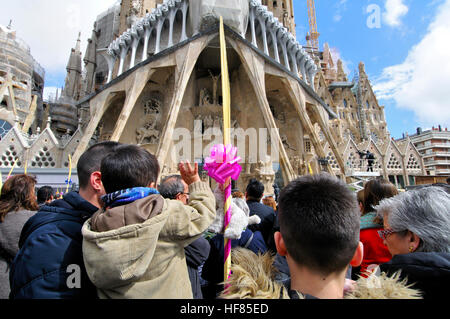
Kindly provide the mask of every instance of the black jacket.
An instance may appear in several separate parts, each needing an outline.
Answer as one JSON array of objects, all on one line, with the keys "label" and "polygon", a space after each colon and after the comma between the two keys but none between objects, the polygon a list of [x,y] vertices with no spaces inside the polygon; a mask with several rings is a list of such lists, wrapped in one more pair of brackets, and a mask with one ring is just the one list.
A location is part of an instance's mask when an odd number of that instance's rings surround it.
[{"label": "black jacket", "polygon": [[85,221],[99,209],[83,199],[77,192],[72,192],[65,195],[63,199],[55,201],[50,204],[41,208],[39,212],[28,220],[22,231],[19,243],[20,249],[11,266],[10,276],[11,290],[10,299],[65,299],[96,298],[96,289],[89,280],[85,270],[82,251],[82,238],[81,229]]},{"label": "black jacket", "polygon": [[250,210],[250,216],[256,215],[260,217],[262,223],[255,225],[249,225],[249,229],[254,232],[259,231],[262,233],[265,242],[269,249],[273,250],[272,244],[273,231],[276,217],[275,212],[272,208],[253,200],[248,200],[247,204]]},{"label": "black jacket", "polygon": [[414,284],[413,288],[420,290],[424,293],[424,299],[442,299],[448,297],[448,288],[450,284],[450,253],[431,253],[415,252],[408,254],[394,256],[392,260],[387,263],[380,265],[381,271],[388,274],[392,274],[400,270],[402,278],[408,277],[408,284]]},{"label": "black jacket", "polygon": [[187,263],[189,277],[191,282],[193,295],[194,299],[203,299],[200,280],[199,268],[204,264],[208,257],[210,252],[210,244],[205,238],[201,237],[195,241],[191,244],[185,248],[186,261]]}]

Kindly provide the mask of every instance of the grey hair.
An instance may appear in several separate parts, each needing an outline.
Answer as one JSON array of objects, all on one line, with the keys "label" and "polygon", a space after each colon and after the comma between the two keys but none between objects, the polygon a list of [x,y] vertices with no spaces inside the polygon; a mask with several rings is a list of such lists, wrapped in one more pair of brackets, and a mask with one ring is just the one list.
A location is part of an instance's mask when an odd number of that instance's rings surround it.
[{"label": "grey hair", "polygon": [[380,217],[388,217],[389,224],[393,230],[399,232],[408,230],[415,234],[422,240],[417,250],[421,252],[450,252],[450,195],[439,187],[427,187],[418,190],[414,190],[402,193],[394,197],[382,200],[375,209]]},{"label": "grey hair", "polygon": [[184,193],[184,185],[182,182],[182,177],[179,175],[172,175],[164,178],[159,186],[158,191],[160,192],[161,196],[167,199],[176,199],[177,194]]}]

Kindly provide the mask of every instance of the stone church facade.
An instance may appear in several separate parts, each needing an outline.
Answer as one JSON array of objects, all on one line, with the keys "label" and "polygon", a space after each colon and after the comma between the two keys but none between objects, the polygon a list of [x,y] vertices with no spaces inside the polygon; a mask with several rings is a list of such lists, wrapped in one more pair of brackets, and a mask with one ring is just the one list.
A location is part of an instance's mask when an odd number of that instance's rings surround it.
[{"label": "stone church facade", "polygon": [[[205,1],[171,0],[123,0],[120,9],[117,37],[105,48],[97,47],[101,34],[95,25],[84,59],[84,71],[81,66],[81,54],[78,43],[71,53],[66,84],[60,98],[50,106],[44,129],[24,134],[21,121],[16,121],[0,142],[0,167],[9,167],[16,157],[31,167],[68,167],[68,155],[75,161],[92,143],[109,140],[140,145],[156,155],[161,165],[163,176],[176,173],[178,159],[183,158],[202,163],[213,136],[222,132],[222,98],[217,16],[223,16],[225,21],[232,97],[231,103],[232,131],[237,140],[244,134],[242,174],[235,187],[243,189],[250,178],[254,177],[263,181],[269,194],[275,181],[280,186],[298,176],[324,170],[350,182],[360,172],[365,170],[357,155],[357,150],[370,150],[376,157],[375,171],[402,187],[414,183],[414,176],[423,174],[423,161],[411,142],[399,145],[390,138],[383,109],[378,103],[361,63],[358,78],[349,82],[339,60],[336,67],[326,44],[323,52],[308,52],[296,41],[292,1],[275,1],[266,6],[259,0]],[[106,66],[102,78],[96,75],[97,64]],[[181,154],[178,145],[187,137],[188,152],[184,146]],[[277,157],[271,157],[275,148]]]}]

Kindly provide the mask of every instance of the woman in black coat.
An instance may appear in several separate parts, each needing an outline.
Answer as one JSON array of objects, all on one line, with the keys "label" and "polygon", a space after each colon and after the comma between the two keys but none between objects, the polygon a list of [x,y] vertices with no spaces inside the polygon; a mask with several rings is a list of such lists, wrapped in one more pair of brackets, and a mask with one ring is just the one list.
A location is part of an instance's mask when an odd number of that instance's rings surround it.
[{"label": "woman in black coat", "polygon": [[378,214],[384,218],[384,230],[378,232],[384,241],[393,257],[390,262],[380,265],[381,271],[391,274],[401,271],[401,278],[408,278],[408,283],[414,284],[413,288],[421,290],[425,299],[441,299],[448,296],[448,288],[450,284],[450,195],[442,187],[428,187],[417,190],[409,191],[388,199],[383,200],[376,208]]}]

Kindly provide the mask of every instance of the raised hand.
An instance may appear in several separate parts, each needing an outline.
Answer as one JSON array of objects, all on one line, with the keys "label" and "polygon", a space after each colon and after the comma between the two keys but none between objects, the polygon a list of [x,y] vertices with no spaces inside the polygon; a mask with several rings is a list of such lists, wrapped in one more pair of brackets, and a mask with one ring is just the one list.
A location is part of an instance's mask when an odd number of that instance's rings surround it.
[{"label": "raised hand", "polygon": [[195,163],[195,165],[193,169],[191,165],[187,160],[185,164],[183,161],[179,164],[179,168],[180,174],[182,178],[187,185],[190,185],[196,182],[200,182],[200,178],[198,172],[198,163]]}]

